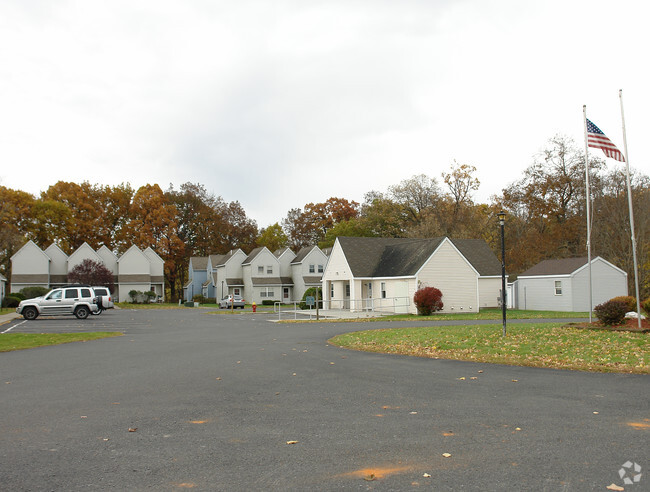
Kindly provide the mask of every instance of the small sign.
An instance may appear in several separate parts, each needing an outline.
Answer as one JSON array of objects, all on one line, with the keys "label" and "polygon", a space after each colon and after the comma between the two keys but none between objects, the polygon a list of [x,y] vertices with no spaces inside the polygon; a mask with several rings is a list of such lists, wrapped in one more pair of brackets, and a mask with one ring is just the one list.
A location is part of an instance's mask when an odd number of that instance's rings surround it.
[{"label": "small sign", "polygon": [[313,296],[306,296],[306,297],[305,301],[308,306],[314,306],[315,304],[315,297]]}]

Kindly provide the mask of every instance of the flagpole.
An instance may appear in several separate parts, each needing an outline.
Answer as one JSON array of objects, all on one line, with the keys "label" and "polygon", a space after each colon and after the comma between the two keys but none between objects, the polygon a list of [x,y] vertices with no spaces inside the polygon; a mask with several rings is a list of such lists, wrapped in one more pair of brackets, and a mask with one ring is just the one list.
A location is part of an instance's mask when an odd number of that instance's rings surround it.
[{"label": "flagpole", "polygon": [[588,143],[587,128],[586,105],[583,105],[584,134],[585,140],[585,165],[586,187],[585,191],[586,199],[587,238],[588,269],[589,275],[589,323],[592,323],[593,298],[592,279],[591,250],[591,235],[590,212],[590,197],[589,174],[589,162]]},{"label": "flagpole", "polygon": [[641,314],[639,294],[638,270],[637,263],[636,246],[635,231],[633,213],[633,205],[629,163],[627,145],[625,123],[622,96],[622,88],[619,93],[621,112],[623,136],[626,167],[626,176],[628,200],[630,226],[633,256],[635,286],[635,290],[637,306],[637,316],[639,329],[641,329]]}]

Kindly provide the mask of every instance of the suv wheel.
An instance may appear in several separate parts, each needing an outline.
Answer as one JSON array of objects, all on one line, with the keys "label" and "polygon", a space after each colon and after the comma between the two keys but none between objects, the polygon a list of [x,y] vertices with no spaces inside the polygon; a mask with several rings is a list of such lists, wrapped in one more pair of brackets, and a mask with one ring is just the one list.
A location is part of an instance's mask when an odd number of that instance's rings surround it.
[{"label": "suv wheel", "polygon": [[77,318],[80,319],[85,319],[88,317],[89,313],[89,309],[85,306],[81,306],[77,307],[74,313]]},{"label": "suv wheel", "polygon": [[39,314],[36,308],[31,306],[25,308],[22,313],[23,317],[27,320],[33,320],[37,318]]}]

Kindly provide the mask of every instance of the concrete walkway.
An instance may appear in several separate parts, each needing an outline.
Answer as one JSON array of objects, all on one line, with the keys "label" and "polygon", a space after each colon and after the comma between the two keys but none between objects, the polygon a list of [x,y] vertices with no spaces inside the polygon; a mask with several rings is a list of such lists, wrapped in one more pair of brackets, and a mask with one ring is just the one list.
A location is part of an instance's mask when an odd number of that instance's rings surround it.
[{"label": "concrete walkway", "polygon": [[12,312],[0,315],[0,326],[4,324],[8,323],[14,319],[21,317],[14,311],[12,311]]},{"label": "concrete walkway", "polygon": [[[352,312],[348,310],[320,309],[318,313],[321,319],[352,319],[375,318],[394,313],[383,313],[372,311],[366,311]],[[316,309],[308,310],[297,310],[289,309],[287,310],[282,310],[280,318],[283,319],[316,319]],[[273,313],[277,315],[279,313]]]}]

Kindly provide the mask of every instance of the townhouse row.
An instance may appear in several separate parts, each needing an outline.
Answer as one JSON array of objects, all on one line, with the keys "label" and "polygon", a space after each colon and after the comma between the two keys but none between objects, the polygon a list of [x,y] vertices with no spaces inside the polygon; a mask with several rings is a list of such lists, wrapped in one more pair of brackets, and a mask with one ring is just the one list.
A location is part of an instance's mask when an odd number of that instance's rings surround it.
[{"label": "townhouse row", "polygon": [[120,302],[130,302],[129,292],[133,290],[142,292],[153,291],[159,300],[164,300],[164,260],[150,247],[143,250],[133,245],[119,257],[104,245],[96,251],[85,242],[69,256],[56,244],[52,244],[44,250],[30,240],[11,257],[12,266],[10,292],[18,292],[25,287],[36,286],[51,288],[63,286],[69,283],[68,275],[75,266],[88,259],[102,264],[113,273],[114,287],[113,295]]},{"label": "townhouse row", "polygon": [[198,294],[210,298],[221,299],[228,295],[240,295],[249,303],[253,302],[260,304],[265,300],[281,301],[285,303],[300,301],[304,293],[309,287],[321,287],[321,280],[328,258],[327,253],[316,246],[301,248],[297,254],[289,248],[282,248],[272,253],[267,247],[259,247],[251,251],[248,255],[240,249],[234,249],[223,255],[212,255],[205,257],[191,257],[189,264],[189,280],[184,287],[184,298],[188,301]]}]

